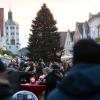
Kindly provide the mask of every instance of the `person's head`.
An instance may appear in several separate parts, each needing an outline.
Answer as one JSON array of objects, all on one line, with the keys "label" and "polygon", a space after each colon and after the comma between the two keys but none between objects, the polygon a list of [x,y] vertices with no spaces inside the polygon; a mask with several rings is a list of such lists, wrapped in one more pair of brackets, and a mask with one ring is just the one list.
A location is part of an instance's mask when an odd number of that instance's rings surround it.
[{"label": "person's head", "polygon": [[83,39],[81,40],[80,40],[74,45],[73,50],[74,54],[73,52],[73,64],[78,63],[100,63],[100,45],[97,43],[95,43],[97,42],[92,39]]},{"label": "person's head", "polygon": [[43,68],[43,74],[45,75],[47,75],[53,70],[48,67],[45,68]]}]

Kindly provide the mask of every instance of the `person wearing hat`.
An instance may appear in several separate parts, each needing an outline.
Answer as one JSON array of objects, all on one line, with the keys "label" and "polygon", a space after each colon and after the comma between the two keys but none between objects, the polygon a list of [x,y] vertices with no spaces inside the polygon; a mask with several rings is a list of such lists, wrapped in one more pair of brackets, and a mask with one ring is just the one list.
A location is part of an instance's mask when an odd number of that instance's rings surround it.
[{"label": "person wearing hat", "polygon": [[73,66],[67,73],[67,74],[59,84],[55,90],[49,94],[47,100],[100,100],[100,44],[96,43],[97,42],[91,39],[83,39],[79,41],[74,45],[73,54]]},{"label": "person wearing hat", "polygon": [[8,73],[6,72],[6,68],[3,63],[4,62],[0,61],[0,100],[13,100],[12,96],[12,92],[10,86],[9,80],[8,77]]}]

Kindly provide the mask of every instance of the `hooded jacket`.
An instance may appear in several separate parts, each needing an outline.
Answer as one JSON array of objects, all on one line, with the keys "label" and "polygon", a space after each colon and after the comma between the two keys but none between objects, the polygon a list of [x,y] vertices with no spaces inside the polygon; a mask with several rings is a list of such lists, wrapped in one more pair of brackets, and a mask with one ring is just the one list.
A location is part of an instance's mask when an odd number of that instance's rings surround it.
[{"label": "hooded jacket", "polygon": [[77,63],[79,64],[75,64],[69,71],[66,75],[65,77],[54,91],[49,94],[47,100],[100,100],[100,64],[89,64]]}]

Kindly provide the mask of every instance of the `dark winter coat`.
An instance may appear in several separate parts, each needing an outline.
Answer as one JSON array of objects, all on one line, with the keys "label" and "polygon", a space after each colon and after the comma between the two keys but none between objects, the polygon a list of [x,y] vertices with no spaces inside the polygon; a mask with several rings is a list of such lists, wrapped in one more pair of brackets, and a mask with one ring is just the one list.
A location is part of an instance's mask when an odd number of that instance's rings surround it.
[{"label": "dark winter coat", "polygon": [[55,90],[48,95],[48,99],[46,100],[100,100],[100,64],[77,64],[73,66],[72,69],[70,69],[68,73],[67,74],[67,75],[58,86]]},{"label": "dark winter coat", "polygon": [[44,95],[46,95],[54,89],[55,89],[57,85],[59,82],[60,80],[61,82],[62,76],[62,75],[60,71],[55,69],[49,73],[46,77],[46,83],[45,81],[46,85],[46,94]]},{"label": "dark winter coat", "polygon": [[30,82],[30,78],[31,74],[27,72],[19,71],[15,71],[13,70],[8,72],[9,78],[13,92],[14,93],[20,90],[20,84],[22,83],[26,83]]},{"label": "dark winter coat", "polygon": [[12,92],[9,86],[10,85],[0,84],[0,100],[14,100],[12,97]]}]

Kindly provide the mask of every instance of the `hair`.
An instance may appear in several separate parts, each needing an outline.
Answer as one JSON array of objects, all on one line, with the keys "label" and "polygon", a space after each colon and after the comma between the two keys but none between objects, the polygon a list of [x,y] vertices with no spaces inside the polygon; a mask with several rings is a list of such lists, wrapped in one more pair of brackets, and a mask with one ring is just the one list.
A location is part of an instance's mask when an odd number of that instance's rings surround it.
[{"label": "hair", "polygon": [[54,64],[50,67],[53,68],[55,70],[56,69],[60,70],[60,66],[55,64]]},{"label": "hair", "polygon": [[81,40],[80,40],[74,45],[73,50],[74,54],[73,52],[73,61],[74,65],[76,63],[100,63],[100,45],[97,43],[95,43],[97,42],[92,39],[83,39]]}]

